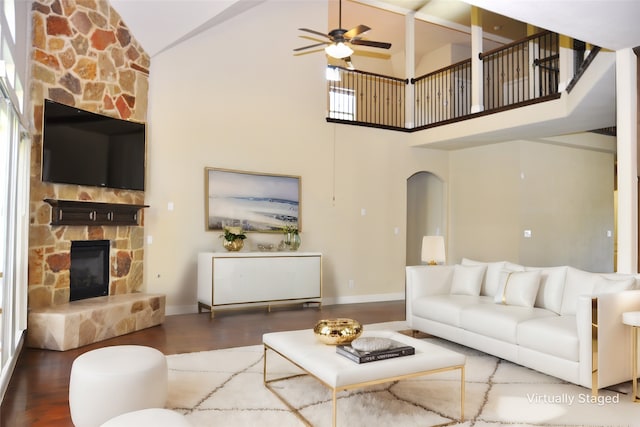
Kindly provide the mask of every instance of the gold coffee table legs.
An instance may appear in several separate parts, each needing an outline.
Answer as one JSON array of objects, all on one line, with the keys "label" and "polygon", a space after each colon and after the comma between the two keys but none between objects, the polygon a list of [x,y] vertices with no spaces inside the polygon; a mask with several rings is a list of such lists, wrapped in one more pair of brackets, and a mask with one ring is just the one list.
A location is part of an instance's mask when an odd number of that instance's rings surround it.
[{"label": "gold coffee table legs", "polygon": [[[336,387],[330,385],[319,379],[297,364],[283,354],[264,344],[263,367],[263,381],[265,386],[277,397],[307,426],[313,426],[310,422],[291,404],[279,393],[270,385],[272,383],[308,375],[313,377],[332,391],[332,423],[333,427],[337,427],[337,392],[360,388],[377,384],[406,379],[441,372],[456,370],[460,369],[460,422],[464,421],[465,372],[464,365],[446,367],[444,368],[418,372],[406,375],[389,378],[383,378],[373,381]],[[301,369],[304,373],[267,380],[267,350],[271,350]]]}]

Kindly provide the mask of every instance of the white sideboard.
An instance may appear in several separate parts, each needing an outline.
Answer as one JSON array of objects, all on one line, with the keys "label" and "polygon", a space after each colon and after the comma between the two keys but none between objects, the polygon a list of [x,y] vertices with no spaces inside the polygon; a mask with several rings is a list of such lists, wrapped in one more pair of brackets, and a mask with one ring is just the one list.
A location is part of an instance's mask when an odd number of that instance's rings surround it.
[{"label": "white sideboard", "polygon": [[320,304],[322,296],[322,254],[310,252],[206,252],[198,254],[197,295],[199,312],[204,308],[210,309],[212,318],[216,309],[246,307],[256,305],[270,306],[275,304],[313,302]]}]

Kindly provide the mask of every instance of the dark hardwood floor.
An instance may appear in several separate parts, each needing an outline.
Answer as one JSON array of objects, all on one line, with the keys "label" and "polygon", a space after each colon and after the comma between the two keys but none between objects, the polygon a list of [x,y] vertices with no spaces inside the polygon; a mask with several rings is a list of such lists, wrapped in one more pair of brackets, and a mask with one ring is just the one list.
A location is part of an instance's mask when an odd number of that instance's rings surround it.
[{"label": "dark hardwood floor", "polygon": [[0,426],[13,427],[38,426],[51,426],[72,427],[68,403],[68,381],[73,360],[82,353],[93,349],[111,345],[133,344],[154,347],[166,354],[173,354],[259,344],[264,333],[278,331],[312,328],[317,321],[324,318],[343,317],[355,318],[363,324],[401,320],[405,320],[404,301],[338,305],[306,308],[288,306],[273,309],[269,312],[263,309],[258,309],[216,312],[215,318],[211,319],[209,313],[168,316],[162,325],[65,352],[60,352],[27,348],[23,349],[7,391],[0,408]]}]

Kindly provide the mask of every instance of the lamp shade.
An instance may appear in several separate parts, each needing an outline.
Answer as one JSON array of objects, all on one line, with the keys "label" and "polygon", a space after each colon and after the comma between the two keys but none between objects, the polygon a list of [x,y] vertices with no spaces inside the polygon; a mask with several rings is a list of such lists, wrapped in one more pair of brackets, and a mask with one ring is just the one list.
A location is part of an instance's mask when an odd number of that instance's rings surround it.
[{"label": "lamp shade", "polygon": [[444,263],[446,259],[445,255],[445,251],[444,236],[423,236],[422,244],[421,259],[424,262],[430,265],[435,265],[440,263]]},{"label": "lamp shade", "polygon": [[331,44],[325,48],[325,52],[330,56],[334,58],[339,59],[345,58],[350,56],[353,54],[353,50],[343,42],[339,42],[337,43]]}]

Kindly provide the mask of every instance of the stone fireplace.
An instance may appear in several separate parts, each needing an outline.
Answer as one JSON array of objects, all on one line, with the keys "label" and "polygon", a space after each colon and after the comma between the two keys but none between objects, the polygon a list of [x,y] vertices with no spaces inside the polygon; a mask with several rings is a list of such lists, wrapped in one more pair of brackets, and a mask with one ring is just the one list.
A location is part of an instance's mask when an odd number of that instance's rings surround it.
[{"label": "stone fireplace", "polygon": [[28,301],[30,310],[57,306],[70,301],[70,254],[72,241],[87,240],[107,240],[111,242],[109,257],[109,296],[140,292],[143,286],[144,228],[144,210],[135,225],[51,225],[52,208],[45,199],[140,205],[144,204],[144,192],[43,182],[41,176],[43,107],[45,98],[64,104],[105,115],[141,122],[146,120],[150,58],[114,9],[107,2],[34,0],[32,8],[31,103],[33,110],[33,139],[31,155],[31,174]]},{"label": "stone fireplace", "polygon": [[[86,224],[82,225],[61,225],[52,223],[52,207],[46,200],[70,201],[138,205],[144,205],[144,192],[43,182],[41,178],[43,104],[46,99],[105,115],[141,122],[146,120],[150,58],[114,9],[106,1],[54,0],[34,0],[32,7],[31,83],[29,88],[32,123],[28,296],[27,344],[32,347],[65,350],[162,323],[164,319],[165,295],[143,294],[144,210],[133,224],[121,225]],[[71,260],[72,242],[108,240],[108,295],[71,301]]]},{"label": "stone fireplace", "polygon": [[[33,230],[37,230],[37,237],[42,238],[41,246],[36,246],[34,241],[30,249],[29,270],[30,283],[27,346],[62,351],[161,324],[165,319],[165,295],[142,293],[143,241],[143,226],[57,226],[49,225],[32,226],[31,239],[34,235]],[[74,252],[74,246],[97,246],[104,248],[101,258],[103,272],[107,279],[108,295],[71,300],[74,292],[71,288]],[[39,278],[42,284],[33,283]],[[86,264],[86,258],[80,265]]]},{"label": "stone fireplace", "polygon": [[42,221],[47,224],[31,225],[30,241],[29,272],[29,307],[34,310],[68,303],[71,299],[71,262],[72,242],[77,241],[107,241],[111,244],[108,253],[109,263],[108,268],[109,272],[108,295],[118,295],[142,291],[143,281],[143,247],[144,231],[142,226],[50,226],[50,207],[43,203]]},{"label": "stone fireplace", "polygon": [[70,301],[75,301],[95,297],[108,295],[109,289],[109,252],[110,244],[109,240],[90,240],[88,241],[72,241],[70,255]]}]

